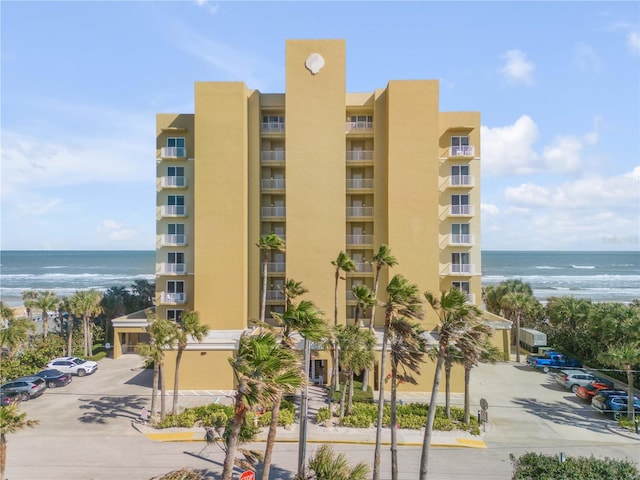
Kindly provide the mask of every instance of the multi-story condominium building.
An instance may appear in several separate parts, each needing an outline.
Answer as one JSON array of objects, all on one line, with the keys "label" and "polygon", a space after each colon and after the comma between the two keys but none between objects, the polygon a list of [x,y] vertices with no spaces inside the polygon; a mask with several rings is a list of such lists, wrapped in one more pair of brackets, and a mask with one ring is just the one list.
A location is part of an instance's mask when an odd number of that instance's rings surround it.
[{"label": "multi-story condominium building", "polygon": [[[385,301],[384,287],[393,274],[400,273],[424,291],[439,292],[457,288],[465,292],[469,302],[479,304],[481,299],[480,212],[480,114],[476,112],[440,112],[438,80],[392,80],[383,88],[363,93],[347,93],[345,41],[339,40],[291,40],[286,42],[286,92],[265,94],[237,82],[196,82],[194,114],[157,114],[157,273],[156,316],[178,320],[182,312],[194,309],[211,330],[203,342],[190,344],[181,366],[181,388],[233,389],[233,376],[227,359],[232,356],[240,335],[260,314],[261,290],[261,253],[256,245],[262,235],[274,233],[286,241],[286,252],[270,252],[267,274],[267,313],[284,311],[283,284],[286,278],[302,281],[308,292],[304,297],[313,301],[333,323],[335,268],[330,264],[342,250],[350,255],[358,268],[339,283],[339,322],[351,323],[356,305],[350,290],[356,285],[374,286],[374,270],[369,262],[381,244],[388,245],[399,264],[390,271],[382,270],[380,300]],[[310,371],[313,380],[325,379],[329,371],[328,353],[316,353]],[[402,387],[430,391],[434,366],[427,365],[417,385]],[[437,315],[426,307],[425,327],[428,331],[437,325]],[[379,308],[375,325],[383,325],[383,311]],[[454,390],[463,386],[461,378],[453,382]]]}]

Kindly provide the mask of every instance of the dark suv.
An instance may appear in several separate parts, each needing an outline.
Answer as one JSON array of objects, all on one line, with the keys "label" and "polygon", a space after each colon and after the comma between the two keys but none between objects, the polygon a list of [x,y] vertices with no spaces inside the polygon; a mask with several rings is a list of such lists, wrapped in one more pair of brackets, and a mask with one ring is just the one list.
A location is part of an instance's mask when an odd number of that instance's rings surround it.
[{"label": "dark suv", "polygon": [[31,376],[33,377],[22,377],[6,382],[0,386],[0,390],[2,393],[9,392],[18,392],[21,401],[26,401],[30,399],[35,398],[43,394],[46,388],[45,380],[39,377]]}]

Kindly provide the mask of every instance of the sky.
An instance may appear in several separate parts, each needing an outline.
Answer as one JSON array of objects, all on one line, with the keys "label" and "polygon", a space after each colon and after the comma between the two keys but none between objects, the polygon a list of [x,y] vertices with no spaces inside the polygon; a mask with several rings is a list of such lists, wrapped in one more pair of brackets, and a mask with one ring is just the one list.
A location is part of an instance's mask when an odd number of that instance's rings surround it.
[{"label": "sky", "polygon": [[374,2],[108,1],[41,2],[1,0],[0,4],[1,38],[1,212],[1,250],[155,250],[155,113],[192,113],[195,81],[244,81],[247,87],[269,94],[284,91],[286,39],[337,38],[347,41],[347,92],[367,92],[386,87],[388,80],[437,79],[440,83],[440,111],[481,111],[482,250],[639,250],[640,243],[640,2]]}]

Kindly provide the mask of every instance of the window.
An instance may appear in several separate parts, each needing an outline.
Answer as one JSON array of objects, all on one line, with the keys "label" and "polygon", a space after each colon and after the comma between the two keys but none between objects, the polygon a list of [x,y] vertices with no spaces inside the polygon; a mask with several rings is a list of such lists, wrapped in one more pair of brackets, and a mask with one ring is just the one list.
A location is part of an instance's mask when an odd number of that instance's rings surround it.
[{"label": "window", "polygon": [[171,137],[167,138],[167,147],[172,148],[184,148],[185,146],[185,138],[183,137]]},{"label": "window", "polygon": [[167,203],[168,205],[177,206],[184,206],[184,195],[170,195],[166,198],[168,198]]},{"label": "window", "polygon": [[167,227],[167,233],[170,235],[184,235],[185,231],[185,224],[168,224]]},{"label": "window", "polygon": [[364,124],[369,123],[367,124],[371,124],[373,121],[373,116],[369,115],[354,115],[350,116],[350,122],[356,122]]},{"label": "window", "polygon": [[451,243],[456,244],[467,244],[471,243],[470,230],[470,225],[466,223],[462,224],[451,224]]},{"label": "window", "polygon": [[185,177],[184,171],[185,171],[184,167],[176,166],[168,166],[167,169],[167,176],[165,182],[166,186],[175,187],[182,187],[186,186]]},{"label": "window", "polygon": [[452,288],[456,288],[461,291],[468,295],[470,294],[470,282],[464,281],[462,282],[452,282]]},{"label": "window", "polygon": [[467,165],[455,165],[451,167],[451,175],[454,176],[468,176],[469,174],[469,166]]},{"label": "window", "polygon": [[185,256],[184,252],[168,252],[167,257],[167,263],[172,264],[184,264],[185,262]]},{"label": "window", "polygon": [[181,315],[183,314],[184,310],[178,309],[168,309],[166,312],[166,319],[171,321],[180,322],[181,320]]},{"label": "window", "polygon": [[184,195],[167,195],[167,203],[168,207],[167,212],[173,215],[186,215],[185,203],[185,199]]},{"label": "window", "polygon": [[184,292],[184,281],[167,281],[167,290],[165,290],[169,293],[179,294],[183,294]]},{"label": "window", "polygon": [[167,176],[172,177],[184,177],[184,167],[178,166],[170,166],[168,167],[167,168]]},{"label": "window", "polygon": [[469,253],[463,252],[453,252],[452,255],[451,259],[451,263],[455,265],[467,265],[470,263],[469,260]]},{"label": "window", "polygon": [[454,147],[458,147],[469,146],[469,137],[467,136],[452,136],[451,139],[451,146]]},{"label": "window", "polygon": [[263,118],[263,123],[270,124],[280,124],[284,125],[285,121],[285,117],[281,115],[264,115]]},{"label": "window", "polygon": [[469,203],[469,195],[464,194],[460,195],[451,195],[451,207],[452,205],[451,213],[454,215],[470,215],[471,211]]}]

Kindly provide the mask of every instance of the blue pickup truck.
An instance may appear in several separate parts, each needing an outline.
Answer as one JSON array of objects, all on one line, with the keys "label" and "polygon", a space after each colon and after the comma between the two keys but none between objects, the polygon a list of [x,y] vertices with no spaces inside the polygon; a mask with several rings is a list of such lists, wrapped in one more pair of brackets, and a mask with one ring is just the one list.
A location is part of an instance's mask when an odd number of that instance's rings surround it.
[{"label": "blue pickup truck", "polygon": [[574,358],[568,356],[556,351],[549,351],[542,355],[528,355],[526,360],[528,364],[547,373],[552,370],[556,369],[571,368],[582,368],[583,366],[582,362]]}]

